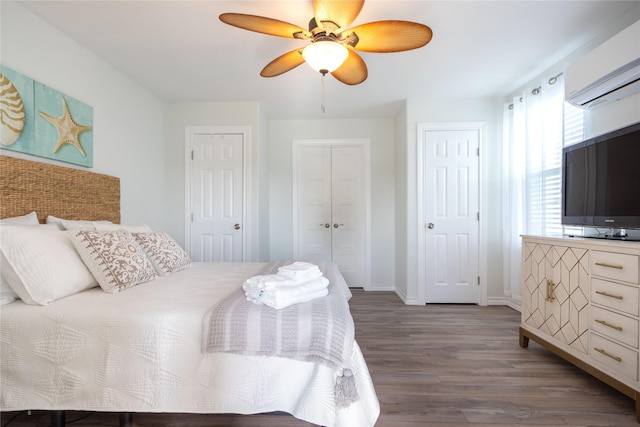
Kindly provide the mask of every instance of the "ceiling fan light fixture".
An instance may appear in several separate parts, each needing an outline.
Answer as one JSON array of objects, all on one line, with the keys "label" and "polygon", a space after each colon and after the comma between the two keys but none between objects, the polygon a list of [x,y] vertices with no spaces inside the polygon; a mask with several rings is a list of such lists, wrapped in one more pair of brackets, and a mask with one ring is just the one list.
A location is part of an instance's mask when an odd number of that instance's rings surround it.
[{"label": "ceiling fan light fixture", "polygon": [[261,77],[274,77],[289,71],[306,62],[323,76],[330,72],[336,80],[348,85],[356,85],[366,81],[368,73],[367,66],[357,52],[373,52],[382,53],[401,52],[422,47],[429,43],[433,35],[432,29],[421,23],[398,20],[383,20],[366,23],[351,27],[363,7],[365,0],[313,0],[313,16],[309,22],[308,30],[293,24],[267,17],[238,13],[224,13],[220,15],[220,20],[225,23],[242,29],[279,37],[305,40],[310,42],[304,49],[298,48],[279,56],[264,67],[260,73]]},{"label": "ceiling fan light fixture", "polygon": [[338,42],[326,40],[322,40],[311,43],[303,49],[302,54],[303,58],[314,70],[324,74],[333,72],[343,64],[349,55],[348,49]]}]

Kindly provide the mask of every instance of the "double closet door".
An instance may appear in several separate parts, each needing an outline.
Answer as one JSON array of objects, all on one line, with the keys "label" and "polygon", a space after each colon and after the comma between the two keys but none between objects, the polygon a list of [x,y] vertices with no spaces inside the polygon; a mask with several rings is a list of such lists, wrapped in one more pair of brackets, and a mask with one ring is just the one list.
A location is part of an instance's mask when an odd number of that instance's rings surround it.
[{"label": "double closet door", "polygon": [[314,142],[294,142],[294,201],[294,259],[310,261],[331,261],[337,264],[350,287],[368,287],[367,261],[368,221],[369,180],[368,175],[368,144],[346,144]]}]

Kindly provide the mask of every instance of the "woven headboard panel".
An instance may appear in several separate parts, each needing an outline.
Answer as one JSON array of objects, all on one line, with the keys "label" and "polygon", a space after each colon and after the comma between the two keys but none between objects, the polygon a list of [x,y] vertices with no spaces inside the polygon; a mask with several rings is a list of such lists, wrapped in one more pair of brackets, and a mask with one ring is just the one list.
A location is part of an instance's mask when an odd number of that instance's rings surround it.
[{"label": "woven headboard panel", "polygon": [[48,214],[61,218],[77,220],[107,220],[120,224],[120,178],[91,172],[5,156],[0,156],[0,218],[23,215],[33,211],[37,212],[40,222],[44,222]]}]

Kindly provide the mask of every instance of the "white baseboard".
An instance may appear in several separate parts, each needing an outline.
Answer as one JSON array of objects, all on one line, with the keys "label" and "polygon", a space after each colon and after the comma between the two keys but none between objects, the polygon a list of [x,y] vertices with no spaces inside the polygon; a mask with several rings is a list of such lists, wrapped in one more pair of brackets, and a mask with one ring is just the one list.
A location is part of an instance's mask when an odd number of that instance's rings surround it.
[{"label": "white baseboard", "polygon": [[392,285],[374,285],[367,291],[395,291],[396,288]]},{"label": "white baseboard", "polygon": [[519,302],[518,301],[514,301],[509,298],[503,297],[490,297],[488,300],[488,305],[504,305],[509,307],[517,311],[521,312],[521,306]]},{"label": "white baseboard", "polygon": [[395,292],[406,305],[419,305],[417,298],[408,298],[406,294],[403,293],[400,289],[396,288],[394,290]]},{"label": "white baseboard", "polygon": [[[404,304],[409,305],[420,305],[417,298],[410,298],[400,289],[396,288],[392,286],[381,286],[379,285],[374,288],[368,290],[369,292],[382,291],[391,291],[395,292],[398,297],[402,300]],[[504,297],[489,297],[486,305],[502,305],[507,306],[521,313],[521,306],[520,301],[514,301],[510,298]]]}]

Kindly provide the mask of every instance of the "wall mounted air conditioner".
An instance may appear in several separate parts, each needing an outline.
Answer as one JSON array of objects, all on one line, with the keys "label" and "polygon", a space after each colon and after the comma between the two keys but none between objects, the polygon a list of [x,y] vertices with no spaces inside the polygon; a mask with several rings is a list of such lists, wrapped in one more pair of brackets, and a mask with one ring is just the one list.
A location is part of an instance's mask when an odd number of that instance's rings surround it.
[{"label": "wall mounted air conditioner", "polygon": [[569,65],[565,71],[565,100],[581,108],[595,108],[640,92],[640,21],[638,21]]}]

